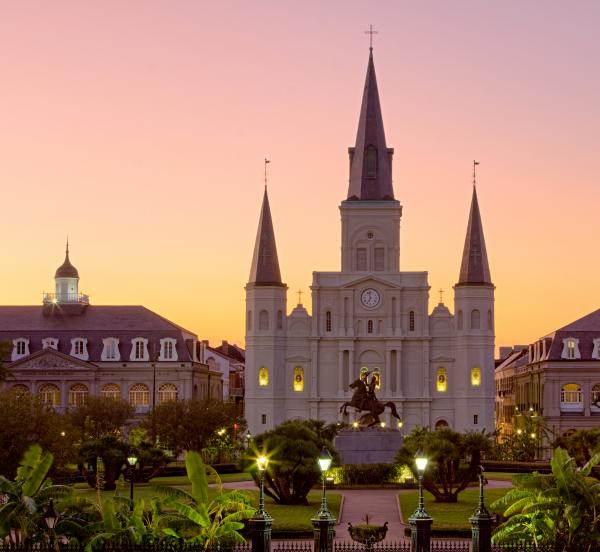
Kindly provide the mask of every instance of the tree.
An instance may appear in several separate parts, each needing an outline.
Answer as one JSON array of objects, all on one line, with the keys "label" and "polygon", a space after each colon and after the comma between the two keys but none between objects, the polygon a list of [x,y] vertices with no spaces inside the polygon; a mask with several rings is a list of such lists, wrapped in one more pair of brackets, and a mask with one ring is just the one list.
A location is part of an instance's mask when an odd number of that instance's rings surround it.
[{"label": "tree", "polygon": [[479,432],[471,431],[463,434],[446,427],[444,427],[432,432],[427,429],[416,428],[404,439],[404,444],[397,454],[396,463],[411,468],[416,478],[417,474],[414,461],[415,455],[419,449],[423,450],[429,460],[430,467],[423,477],[423,487],[432,494],[437,502],[457,502],[459,493],[477,476],[481,462],[481,453],[491,449],[491,437],[483,431]]},{"label": "tree", "polygon": [[600,428],[594,428],[589,430],[580,430],[568,435],[562,436],[555,440],[554,445],[565,449],[572,458],[576,461],[577,465],[582,466],[588,462],[596,452],[600,452]]},{"label": "tree", "polygon": [[[104,490],[114,490],[116,487],[116,482],[123,471],[127,456],[131,446],[114,435],[106,435],[97,439],[91,439],[84,442],[81,446],[79,451],[80,461],[86,464],[83,471],[89,484],[95,488],[100,488]],[[101,459],[103,467],[103,474],[99,474],[99,468],[98,459]]]},{"label": "tree", "polygon": [[[277,504],[308,504],[307,497],[308,493],[313,486],[319,482],[321,475],[317,461],[323,446],[327,447],[336,460],[338,457],[331,441],[320,435],[314,430],[323,426],[312,421],[287,421],[271,430],[257,436],[254,441],[253,452],[255,456],[260,452],[267,454],[269,458],[268,468],[265,474],[265,494],[271,497]],[[256,468],[255,457],[244,458],[244,467],[252,473],[254,479],[258,484],[258,473]]]},{"label": "tree", "polygon": [[12,390],[0,391],[0,444],[0,473],[11,479],[15,477],[19,461],[32,444],[36,443],[54,455],[54,463],[51,468],[54,474],[63,474],[66,470],[66,465],[75,458],[74,446],[75,436],[66,419],[60,415],[51,407],[45,404],[37,398],[27,394],[20,394]]},{"label": "tree", "polygon": [[0,507],[0,540],[11,536],[11,529],[18,532],[21,542],[29,543],[39,541],[43,523],[42,517],[50,499],[55,499],[68,496],[72,493],[72,488],[65,486],[53,485],[47,476],[53,461],[53,455],[48,452],[43,452],[39,445],[32,445],[25,453],[20,462],[14,481],[0,475],[0,495],[5,495]]},{"label": "tree", "polygon": [[88,396],[84,404],[79,405],[69,410],[68,415],[72,424],[80,433],[83,438],[90,438],[97,439],[107,435],[117,435],[133,416],[135,412],[134,407],[128,402],[122,399],[93,396]]},{"label": "tree", "polygon": [[10,358],[9,356],[11,348],[11,344],[5,340],[0,343],[0,383],[4,382],[14,375],[6,365],[6,359]]},{"label": "tree", "polygon": [[600,461],[600,454],[593,456],[583,468],[578,468],[574,459],[562,448],[556,448],[551,461],[552,474],[542,475],[537,472],[517,475],[513,480],[514,488],[508,491],[506,495],[492,504],[492,508],[507,507],[503,514],[510,518],[497,529],[493,537],[494,542],[499,544],[507,542],[522,540],[533,541],[536,547],[549,546],[555,550],[572,551],[588,549],[600,541],[600,481],[589,477],[592,467]]},{"label": "tree", "polygon": [[170,401],[157,405],[155,409],[148,414],[142,425],[155,436],[167,447],[177,455],[183,451],[201,451],[221,428],[231,428],[237,423],[238,431],[241,435],[245,426],[245,422],[239,411],[238,406],[233,403],[210,400],[192,400]]}]

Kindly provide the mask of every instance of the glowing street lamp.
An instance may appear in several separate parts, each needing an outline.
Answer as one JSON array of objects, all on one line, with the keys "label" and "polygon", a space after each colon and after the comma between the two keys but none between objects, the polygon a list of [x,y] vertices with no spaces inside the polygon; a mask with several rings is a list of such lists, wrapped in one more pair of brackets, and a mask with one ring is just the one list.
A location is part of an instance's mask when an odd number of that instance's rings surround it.
[{"label": "glowing street lamp", "polygon": [[255,459],[259,474],[259,507],[254,516],[249,519],[249,523],[252,543],[252,550],[261,550],[265,551],[271,549],[271,532],[272,518],[266,512],[264,508],[264,476],[269,462],[268,458],[265,454],[261,454]]},{"label": "glowing street lamp", "polygon": [[131,509],[133,512],[134,488],[134,468],[138,461],[138,459],[133,449],[131,449],[128,455],[127,460],[130,470],[130,491]]},{"label": "glowing street lamp", "polygon": [[331,466],[333,458],[331,454],[325,446],[323,445],[318,461],[322,477],[322,496],[321,507],[317,513],[316,517],[311,519],[314,529],[314,552],[331,552],[333,548],[333,543],[334,527],[336,520],[331,514],[327,506],[326,491],[326,475]]},{"label": "glowing street lamp", "polygon": [[409,519],[411,530],[411,550],[419,552],[430,550],[430,545],[431,525],[433,520],[424,508],[423,483],[423,477],[429,460],[422,450],[419,450],[415,456],[415,462],[417,470],[419,486],[419,504],[417,509]]},{"label": "glowing street lamp", "polygon": [[49,531],[50,539],[50,544],[52,548],[54,544],[55,527],[59,516],[54,507],[53,500],[54,499],[50,499],[46,512],[44,514],[44,521]]}]

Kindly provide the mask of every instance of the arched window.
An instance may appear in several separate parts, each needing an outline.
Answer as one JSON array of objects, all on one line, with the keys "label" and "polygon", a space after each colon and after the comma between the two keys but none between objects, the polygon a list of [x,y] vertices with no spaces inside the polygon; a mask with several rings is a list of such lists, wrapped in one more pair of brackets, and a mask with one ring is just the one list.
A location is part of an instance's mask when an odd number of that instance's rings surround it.
[{"label": "arched window", "polygon": [[170,401],[176,401],[178,398],[178,390],[176,385],[171,383],[165,383],[159,386],[158,393],[158,403],[161,404]]},{"label": "arched window", "polygon": [[132,406],[149,406],[149,387],[143,383],[139,383],[131,386],[129,392],[129,401]]},{"label": "arched window", "polygon": [[487,328],[490,330],[494,329],[493,328],[493,317],[492,312],[493,311],[489,310],[487,312]]},{"label": "arched window", "polygon": [[374,389],[379,390],[381,387],[381,371],[379,367],[375,366],[376,367],[373,367],[371,378],[375,378],[376,384]]},{"label": "arched window", "polygon": [[443,419],[441,419],[437,421],[435,425],[435,430],[441,429],[442,428],[449,427],[449,425],[447,421]]},{"label": "arched window", "polygon": [[265,387],[269,385],[269,377],[268,368],[263,366],[259,369],[258,374],[258,382],[259,386]]},{"label": "arched window", "polygon": [[247,330],[250,331],[252,330],[252,312],[250,309],[247,313]]},{"label": "arched window", "polygon": [[277,315],[277,329],[281,330],[282,328],[283,330],[283,314],[281,310],[278,310]]},{"label": "arched window", "polygon": [[583,395],[581,386],[576,383],[569,383],[563,385],[561,389],[560,404],[560,408],[561,412],[579,412],[583,411]]},{"label": "arched window", "polygon": [[302,392],[304,389],[304,369],[300,366],[294,367],[293,390],[295,392]]},{"label": "arched window", "polygon": [[268,330],[269,328],[269,316],[268,311],[262,309],[259,313],[259,330]]},{"label": "arched window", "polygon": [[440,367],[437,369],[436,384],[436,388],[437,392],[443,393],[447,391],[447,372],[445,367]]},{"label": "arched window", "polygon": [[26,385],[22,384],[17,384],[12,386],[11,391],[13,394],[17,399],[28,396],[30,395],[30,391],[28,387]]},{"label": "arched window", "polygon": [[372,334],[373,332],[373,322],[372,320],[368,320],[367,325],[367,332],[368,334]]},{"label": "arched window", "polygon": [[120,399],[121,393],[119,385],[113,383],[109,383],[102,386],[101,396],[104,398],[111,399],[115,400]]},{"label": "arched window", "polygon": [[365,150],[364,157],[363,172],[363,176],[367,178],[375,178],[377,175],[377,150],[375,146],[369,145]]},{"label": "arched window", "polygon": [[600,384],[596,384],[592,387],[591,400],[591,406],[595,407],[600,409]]},{"label": "arched window", "polygon": [[70,387],[68,394],[68,406],[79,406],[85,404],[86,399],[88,395],[88,387],[83,384],[75,384]]},{"label": "arched window", "polygon": [[332,330],[332,324],[331,311],[326,311],[326,325],[325,323],[326,328],[325,328],[327,332],[331,332]]},{"label": "arched window", "polygon": [[41,401],[44,405],[56,407],[61,405],[60,393],[59,389],[56,385],[52,384],[45,384],[40,387],[38,394]]},{"label": "arched window", "polygon": [[475,387],[479,387],[481,384],[481,371],[480,367],[473,367],[471,370],[471,385]]},{"label": "arched window", "polygon": [[480,311],[476,309],[473,309],[471,313],[471,326],[470,324],[471,329],[480,329]]},{"label": "arched window", "polygon": [[414,311],[410,311],[409,314],[409,331],[415,331],[415,313]]},{"label": "arched window", "polygon": [[362,366],[360,369],[359,376],[360,374],[360,379],[363,379],[369,372],[369,368],[366,366]]},{"label": "arched window", "polygon": [[463,328],[463,314],[462,310],[459,310],[457,316],[457,324],[458,330],[462,330]]}]

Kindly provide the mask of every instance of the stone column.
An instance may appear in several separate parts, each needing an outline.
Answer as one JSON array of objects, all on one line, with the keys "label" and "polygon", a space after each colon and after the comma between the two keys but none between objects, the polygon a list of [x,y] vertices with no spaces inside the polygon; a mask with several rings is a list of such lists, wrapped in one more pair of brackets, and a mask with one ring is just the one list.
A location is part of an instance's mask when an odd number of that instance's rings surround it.
[{"label": "stone column", "polygon": [[390,350],[386,350],[386,357],[385,370],[383,374],[384,380],[384,396],[388,398],[391,394],[391,375],[393,372],[393,368],[391,362],[392,355]]},{"label": "stone column", "polygon": [[344,368],[344,350],[342,349],[338,351],[338,391],[337,395],[340,397],[344,397],[344,380],[343,374]]}]

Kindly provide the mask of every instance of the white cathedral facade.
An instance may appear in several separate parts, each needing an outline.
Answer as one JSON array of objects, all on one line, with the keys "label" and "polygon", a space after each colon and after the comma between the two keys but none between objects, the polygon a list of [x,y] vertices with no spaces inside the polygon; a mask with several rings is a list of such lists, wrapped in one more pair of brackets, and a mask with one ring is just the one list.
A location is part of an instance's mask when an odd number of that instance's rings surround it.
[{"label": "white cathedral facade", "polygon": [[350,148],[350,174],[347,198],[341,202],[341,270],[337,272],[313,272],[311,316],[300,303],[287,314],[287,287],[281,277],[268,198],[265,190],[249,281],[246,286],[246,367],[245,414],[251,432],[256,435],[290,419],[318,419],[351,423],[361,415],[350,408],[344,417],[339,408],[353,395],[349,385],[367,371],[377,378],[376,396],[383,402],[394,401],[402,421],[398,423],[387,411],[381,418],[389,428],[402,427],[405,433],[417,426],[431,428],[447,425],[457,430],[494,430],[494,286],[491,280],[476,192],[473,195],[458,282],[454,287],[454,314],[441,302],[429,313],[428,273],[400,271],[400,221],[403,207],[395,197],[392,182],[393,149],[387,148],[372,53],[370,53],[355,147]]}]

